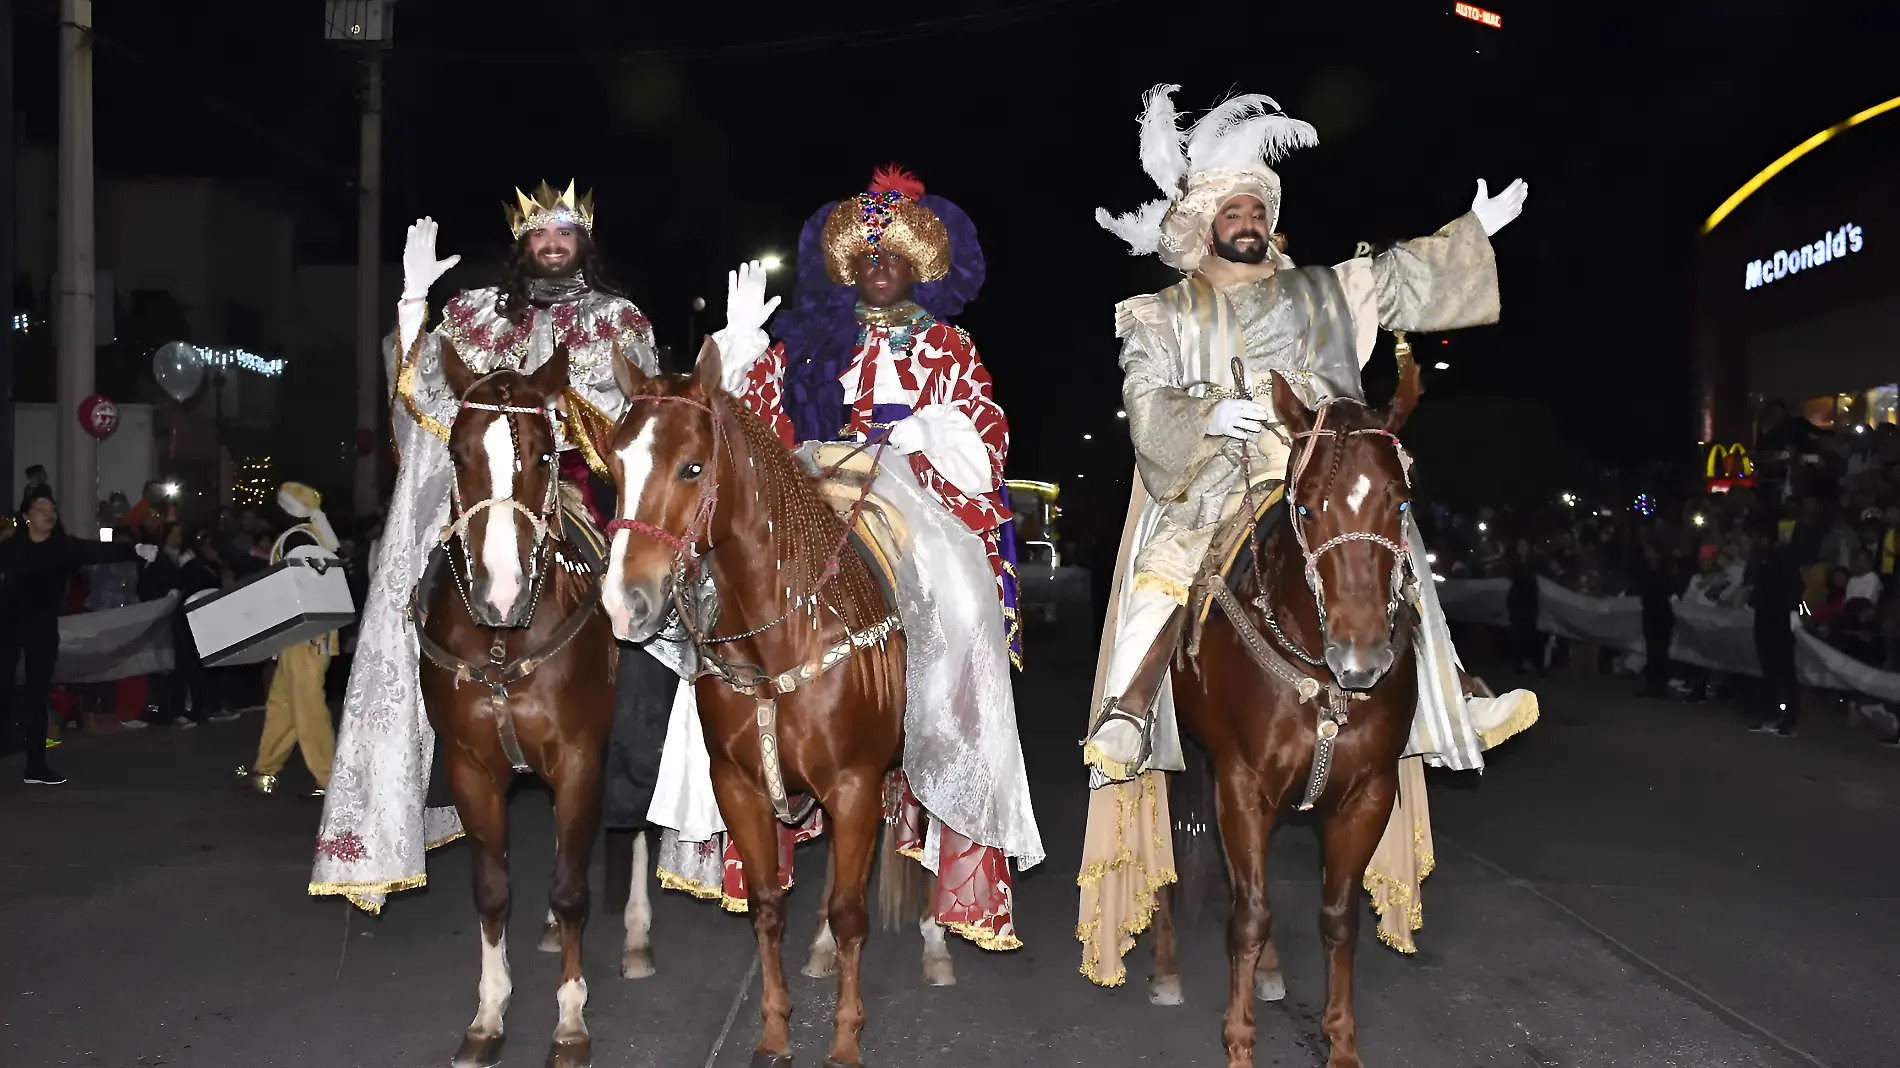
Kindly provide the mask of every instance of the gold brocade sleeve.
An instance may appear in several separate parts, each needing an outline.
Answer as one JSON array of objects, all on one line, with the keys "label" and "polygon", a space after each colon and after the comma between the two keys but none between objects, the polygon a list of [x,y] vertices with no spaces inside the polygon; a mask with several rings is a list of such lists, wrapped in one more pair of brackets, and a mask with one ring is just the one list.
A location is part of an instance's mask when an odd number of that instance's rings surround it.
[{"label": "gold brocade sleeve", "polygon": [[1206,436],[1206,423],[1218,399],[1193,397],[1182,385],[1182,361],[1176,340],[1167,325],[1168,312],[1157,295],[1129,300],[1117,308],[1117,334],[1125,341],[1119,363],[1124,372],[1123,399],[1139,473],[1150,495],[1163,503],[1181,500],[1204,464],[1219,452],[1222,440]]},{"label": "gold brocade sleeve", "polygon": [[1432,235],[1397,244],[1372,260],[1373,284],[1380,327],[1394,331],[1438,332],[1494,323],[1500,318],[1501,308],[1495,252],[1476,215],[1469,212]]},{"label": "gold brocade sleeve", "polygon": [[562,405],[564,409],[564,432],[568,440],[578,445],[590,469],[604,479],[612,477],[602,455],[612,434],[615,421],[582,397],[579,391],[571,386],[562,391]]}]

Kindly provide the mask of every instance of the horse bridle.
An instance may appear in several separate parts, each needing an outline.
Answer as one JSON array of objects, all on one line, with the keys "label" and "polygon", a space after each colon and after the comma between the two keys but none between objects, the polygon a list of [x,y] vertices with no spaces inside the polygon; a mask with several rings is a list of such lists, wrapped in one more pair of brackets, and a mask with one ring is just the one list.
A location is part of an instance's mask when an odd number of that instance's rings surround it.
[{"label": "horse bridle", "polygon": [[[1289,460],[1288,497],[1295,513],[1291,518],[1294,536],[1303,558],[1303,573],[1315,600],[1321,636],[1326,632],[1327,612],[1323,581],[1319,573],[1319,561],[1325,553],[1351,543],[1367,543],[1387,550],[1393,557],[1387,612],[1388,633],[1396,631],[1398,609],[1404,604],[1406,588],[1416,581],[1409,544],[1391,539],[1371,531],[1346,531],[1314,547],[1309,544],[1302,521],[1306,514],[1304,507],[1292,498],[1322,436],[1341,444],[1345,438],[1367,436],[1383,437],[1391,442],[1398,456],[1407,487],[1411,486],[1411,458],[1396,435],[1382,428],[1336,431],[1324,427],[1332,401],[1319,406],[1313,428],[1293,436],[1295,441],[1305,441],[1305,448]],[[1322,487],[1321,496],[1325,497],[1337,475],[1343,451],[1338,453]],[[1295,647],[1294,652],[1310,663],[1319,663]],[[1400,505],[1401,514],[1409,507],[1409,501]],[[1276,635],[1285,643],[1286,639],[1275,626]]]},{"label": "horse bridle", "polygon": [[[469,540],[468,527],[474,516],[489,509],[512,510],[526,516],[534,532],[528,559],[528,597],[517,601],[506,617],[494,625],[508,629],[531,625],[541,592],[546,544],[558,504],[559,474],[550,469],[540,512],[536,512],[513,496],[512,485],[507,496],[492,496],[467,507],[459,486],[459,474],[451,468],[452,521],[439,534],[443,546],[458,538],[462,546],[462,567],[450,567],[471,618],[480,621],[469,592],[473,584],[476,553]],[[500,369],[480,377],[458,398],[460,410],[479,410],[501,414],[505,419],[514,415],[539,415],[548,420],[551,431],[555,422],[553,402],[538,407],[468,401],[467,397],[482,384],[510,369]],[[509,427],[514,443],[516,473],[521,472],[523,461],[518,434],[510,418]]]}]

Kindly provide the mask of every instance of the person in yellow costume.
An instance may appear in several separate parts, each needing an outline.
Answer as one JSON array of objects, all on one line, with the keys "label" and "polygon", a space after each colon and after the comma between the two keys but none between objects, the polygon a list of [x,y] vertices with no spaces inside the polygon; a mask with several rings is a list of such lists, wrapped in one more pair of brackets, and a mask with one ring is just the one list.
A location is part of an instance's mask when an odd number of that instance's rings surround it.
[{"label": "person in yellow costume", "polygon": [[[321,797],[327,792],[335,746],[334,730],[323,684],[331,661],[337,649],[337,633],[333,630],[313,640],[297,644],[279,654],[270,687],[263,730],[255,763],[237,770],[239,784],[265,794],[276,792],[277,778],[294,748],[299,749],[316,785],[306,796]],[[338,540],[320,506],[322,496],[310,486],[288,481],[278,490],[277,503],[290,516],[303,521],[285,531],[274,543],[269,561],[274,565],[290,557],[336,559]]]}]

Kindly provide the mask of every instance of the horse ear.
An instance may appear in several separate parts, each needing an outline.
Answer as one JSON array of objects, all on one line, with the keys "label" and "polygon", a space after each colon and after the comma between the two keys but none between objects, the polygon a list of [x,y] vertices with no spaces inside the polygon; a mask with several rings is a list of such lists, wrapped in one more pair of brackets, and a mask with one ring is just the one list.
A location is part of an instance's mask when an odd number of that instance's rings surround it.
[{"label": "horse ear", "polygon": [[612,348],[611,364],[617,385],[625,396],[631,397],[643,391],[647,381],[647,376],[627,355],[622,345],[616,340]]},{"label": "horse ear", "polygon": [[1311,413],[1298,393],[1277,371],[1270,371],[1271,404],[1280,421],[1290,434],[1302,434],[1311,429]]},{"label": "horse ear", "polygon": [[474,383],[476,377],[460,356],[455,347],[446,337],[439,341],[440,351],[440,365],[446,382],[453,394],[459,399],[464,398]]},{"label": "horse ear", "polygon": [[695,370],[695,377],[698,383],[710,396],[723,388],[720,350],[712,335],[707,335],[702,344]]},{"label": "horse ear", "polygon": [[569,368],[569,351],[566,345],[557,344],[552,357],[545,362],[528,377],[527,384],[536,396],[546,399],[555,397],[567,383]]},{"label": "horse ear", "polygon": [[1415,409],[1423,391],[1421,373],[1416,363],[1411,363],[1403,374],[1387,411],[1385,428],[1387,432],[1395,434],[1400,431]]}]

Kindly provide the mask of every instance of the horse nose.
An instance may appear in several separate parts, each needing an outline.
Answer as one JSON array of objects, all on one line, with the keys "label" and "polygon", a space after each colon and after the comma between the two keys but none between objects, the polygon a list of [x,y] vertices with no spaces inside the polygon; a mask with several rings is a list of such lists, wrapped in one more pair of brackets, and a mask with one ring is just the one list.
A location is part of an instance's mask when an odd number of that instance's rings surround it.
[{"label": "horse nose", "polygon": [[1374,641],[1349,641],[1329,642],[1324,657],[1337,682],[1343,689],[1357,691],[1368,690],[1378,683],[1395,662],[1396,652],[1389,640]]},{"label": "horse nose", "polygon": [[631,640],[636,636],[643,633],[651,617],[654,600],[647,590],[631,583],[613,584],[610,577],[609,586],[603,602],[614,628],[616,636],[624,640]]},{"label": "horse nose", "polygon": [[516,576],[485,571],[478,575],[472,591],[472,601],[492,613],[492,620],[478,620],[482,625],[490,626],[498,625],[500,620],[508,619],[521,593],[520,582]]}]

